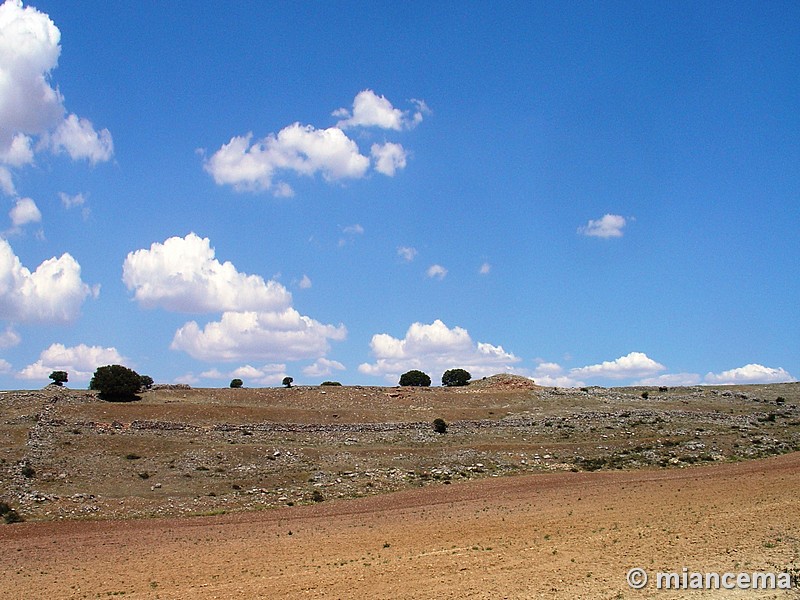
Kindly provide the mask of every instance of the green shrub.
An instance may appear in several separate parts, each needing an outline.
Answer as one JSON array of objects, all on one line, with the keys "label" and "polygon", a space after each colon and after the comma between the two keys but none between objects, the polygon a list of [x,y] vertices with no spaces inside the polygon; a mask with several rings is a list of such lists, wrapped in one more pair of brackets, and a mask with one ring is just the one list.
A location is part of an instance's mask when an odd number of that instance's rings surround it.
[{"label": "green shrub", "polygon": [[645,391],[641,393],[641,397],[644,399],[648,399],[649,397],[649,392],[647,391]]},{"label": "green shrub", "polygon": [[321,386],[339,386],[343,385],[340,382],[336,381],[325,381],[321,383]]},{"label": "green shrub", "polygon": [[431,378],[426,374],[418,370],[412,370],[401,375],[399,382],[399,386],[427,387],[431,385]]},{"label": "green shrub", "polygon": [[433,428],[436,433],[443,434],[447,432],[448,425],[444,420],[440,418],[436,418],[433,422]]},{"label": "green shrub", "polygon": [[21,468],[21,473],[24,477],[28,478],[32,478],[36,475],[36,471],[30,466],[26,465]]},{"label": "green shrub", "polygon": [[456,386],[467,386],[472,375],[466,370],[458,368],[459,369],[452,369],[445,371],[442,377],[442,385],[447,387]]},{"label": "green shrub", "polygon": [[136,395],[142,388],[142,379],[140,375],[131,369],[120,365],[110,365],[97,368],[90,382],[89,389],[100,391],[100,397],[105,400],[112,401],[130,401],[136,399]]},{"label": "green shrub", "polygon": [[290,388],[293,381],[294,381],[292,377],[287,376],[283,378],[282,383],[285,387]]},{"label": "green shrub", "polygon": [[238,378],[236,378],[231,380],[230,384],[230,388],[239,389],[237,388],[242,388],[243,384],[242,380]]},{"label": "green shrub", "polygon": [[312,493],[311,497],[312,501],[316,502],[320,502],[324,501],[324,497],[322,493],[318,490],[314,490]]}]

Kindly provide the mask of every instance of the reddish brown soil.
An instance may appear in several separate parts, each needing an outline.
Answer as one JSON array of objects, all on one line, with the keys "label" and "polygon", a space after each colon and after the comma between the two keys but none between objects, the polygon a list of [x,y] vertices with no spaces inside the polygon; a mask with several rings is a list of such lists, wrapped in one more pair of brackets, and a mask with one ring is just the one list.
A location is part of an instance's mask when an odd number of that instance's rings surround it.
[{"label": "reddish brown soil", "polygon": [[159,520],[40,522],[0,527],[0,597],[5,599],[114,597],[163,599],[260,598],[515,598],[771,598],[798,597],[796,589],[788,593],[658,591],[652,585],[641,591],[630,590],[624,578],[628,569],[639,566],[651,571],[679,571],[685,566],[694,571],[783,571],[800,566],[800,452],[767,459],[673,470],[543,474],[481,480],[405,491],[381,496],[225,516]]}]

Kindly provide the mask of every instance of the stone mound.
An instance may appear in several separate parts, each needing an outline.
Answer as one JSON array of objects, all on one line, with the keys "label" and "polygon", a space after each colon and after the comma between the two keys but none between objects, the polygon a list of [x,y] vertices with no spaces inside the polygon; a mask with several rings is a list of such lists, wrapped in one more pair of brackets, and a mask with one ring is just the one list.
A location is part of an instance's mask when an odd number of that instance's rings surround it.
[{"label": "stone mound", "polygon": [[535,389],[538,387],[532,379],[523,376],[511,374],[497,374],[470,382],[469,389],[480,390],[518,390]]}]

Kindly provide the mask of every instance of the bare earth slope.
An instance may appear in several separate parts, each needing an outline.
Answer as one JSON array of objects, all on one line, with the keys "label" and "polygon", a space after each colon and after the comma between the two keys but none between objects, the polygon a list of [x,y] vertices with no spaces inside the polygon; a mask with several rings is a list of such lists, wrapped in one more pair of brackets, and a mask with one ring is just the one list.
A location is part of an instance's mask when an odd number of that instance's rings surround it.
[{"label": "bare earth slope", "polygon": [[53,523],[25,523],[0,529],[0,596],[9,599],[52,598],[350,598],[586,598],[798,598],[797,588],[791,592],[657,591],[652,584],[640,592],[629,589],[624,576],[630,567],[679,572],[683,566],[700,571],[792,571],[797,575],[800,564],[800,498],[797,493],[800,470],[800,453],[765,459],[682,469],[587,473],[555,473],[481,480],[285,509],[213,517]]}]

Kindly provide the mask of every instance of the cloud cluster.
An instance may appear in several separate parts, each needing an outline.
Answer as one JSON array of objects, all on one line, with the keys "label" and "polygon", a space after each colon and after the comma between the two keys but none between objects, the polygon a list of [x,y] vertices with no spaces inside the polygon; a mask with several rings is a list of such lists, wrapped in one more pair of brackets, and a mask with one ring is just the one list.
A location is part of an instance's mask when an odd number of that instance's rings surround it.
[{"label": "cloud cluster", "polygon": [[64,99],[58,90],[51,87],[50,75],[57,65],[60,52],[60,32],[48,16],[32,7],[23,7],[21,0],[9,0],[0,5],[0,122],[0,187],[6,194],[16,195],[10,169],[33,163],[35,149],[48,149],[55,153],[66,152],[73,160],[85,159],[92,163],[109,160],[113,153],[113,140],[107,128],[97,132],[91,122],[74,114],[65,115]]},{"label": "cloud cluster", "polygon": [[210,362],[217,361],[282,360],[318,359],[329,351],[329,340],[343,340],[346,336],[346,327],[323,324],[292,309],[292,297],[283,285],[275,281],[266,281],[260,276],[240,273],[232,263],[218,261],[209,239],[191,233],[182,238],[174,236],[162,243],[153,243],[149,249],[142,249],[129,253],[123,265],[123,281],[142,307],[163,309],[183,313],[222,313],[219,321],[211,321],[202,326],[193,320],[185,324],[174,334],[171,349],[185,352],[196,359]]},{"label": "cloud cluster", "polygon": [[67,347],[58,343],[54,343],[42,352],[36,362],[23,368],[16,376],[21,379],[34,380],[47,379],[53,370],[62,370],[68,372],[69,381],[85,381],[90,379],[98,367],[113,364],[124,364],[126,360],[114,347],[106,348],[99,346],[89,346],[82,344],[72,347]]},{"label": "cloud cluster", "polygon": [[0,319],[15,322],[66,323],[74,321],[78,316],[83,302],[91,295],[97,295],[98,291],[91,288],[81,280],[81,268],[77,261],[69,254],[65,253],[59,258],[54,257],[44,261],[32,272],[23,266],[8,242],[0,238]]},{"label": "cloud cluster", "polygon": [[313,358],[326,354],[329,350],[329,340],[344,340],[347,333],[345,326],[325,325],[300,313],[291,307],[282,311],[264,312],[247,311],[223,313],[220,321],[209,322],[202,329],[195,320],[188,322],[176,332],[171,345],[171,349],[184,351],[195,359],[206,361],[279,360],[292,361]]},{"label": "cloud cluster", "polygon": [[578,233],[586,236],[604,238],[615,238],[623,236],[623,230],[627,222],[625,218],[619,215],[607,214],[597,220],[589,220],[588,224],[578,228]]},{"label": "cloud cluster", "polygon": [[388,130],[398,130],[406,128],[421,121],[423,112],[421,108],[412,116],[393,107],[387,99],[365,89],[356,96],[352,114],[343,108],[333,114],[344,118],[335,126],[322,129],[296,122],[261,139],[253,140],[253,133],[233,137],[205,161],[204,167],[218,185],[231,185],[236,191],[269,191],[278,196],[289,196],[294,193],[288,182],[276,180],[283,172],[307,177],[319,174],[328,182],[348,179],[359,179],[365,177],[374,163],[374,170],[384,175],[393,176],[406,166],[407,153],[401,144],[390,142],[372,144],[369,156],[362,154],[356,142],[345,133],[344,129],[356,127],[376,127]]},{"label": "cloud cluster", "polygon": [[370,345],[372,354],[376,359],[375,363],[363,363],[358,368],[359,372],[368,375],[384,377],[389,382],[396,383],[402,373],[412,369],[417,369],[430,373],[434,377],[451,368],[464,368],[475,378],[481,377],[501,372],[515,372],[515,366],[521,359],[506,351],[502,347],[480,342],[474,343],[467,330],[460,327],[449,328],[439,319],[430,324],[413,323],[407,331],[404,338],[399,339],[385,333],[373,335]]}]

